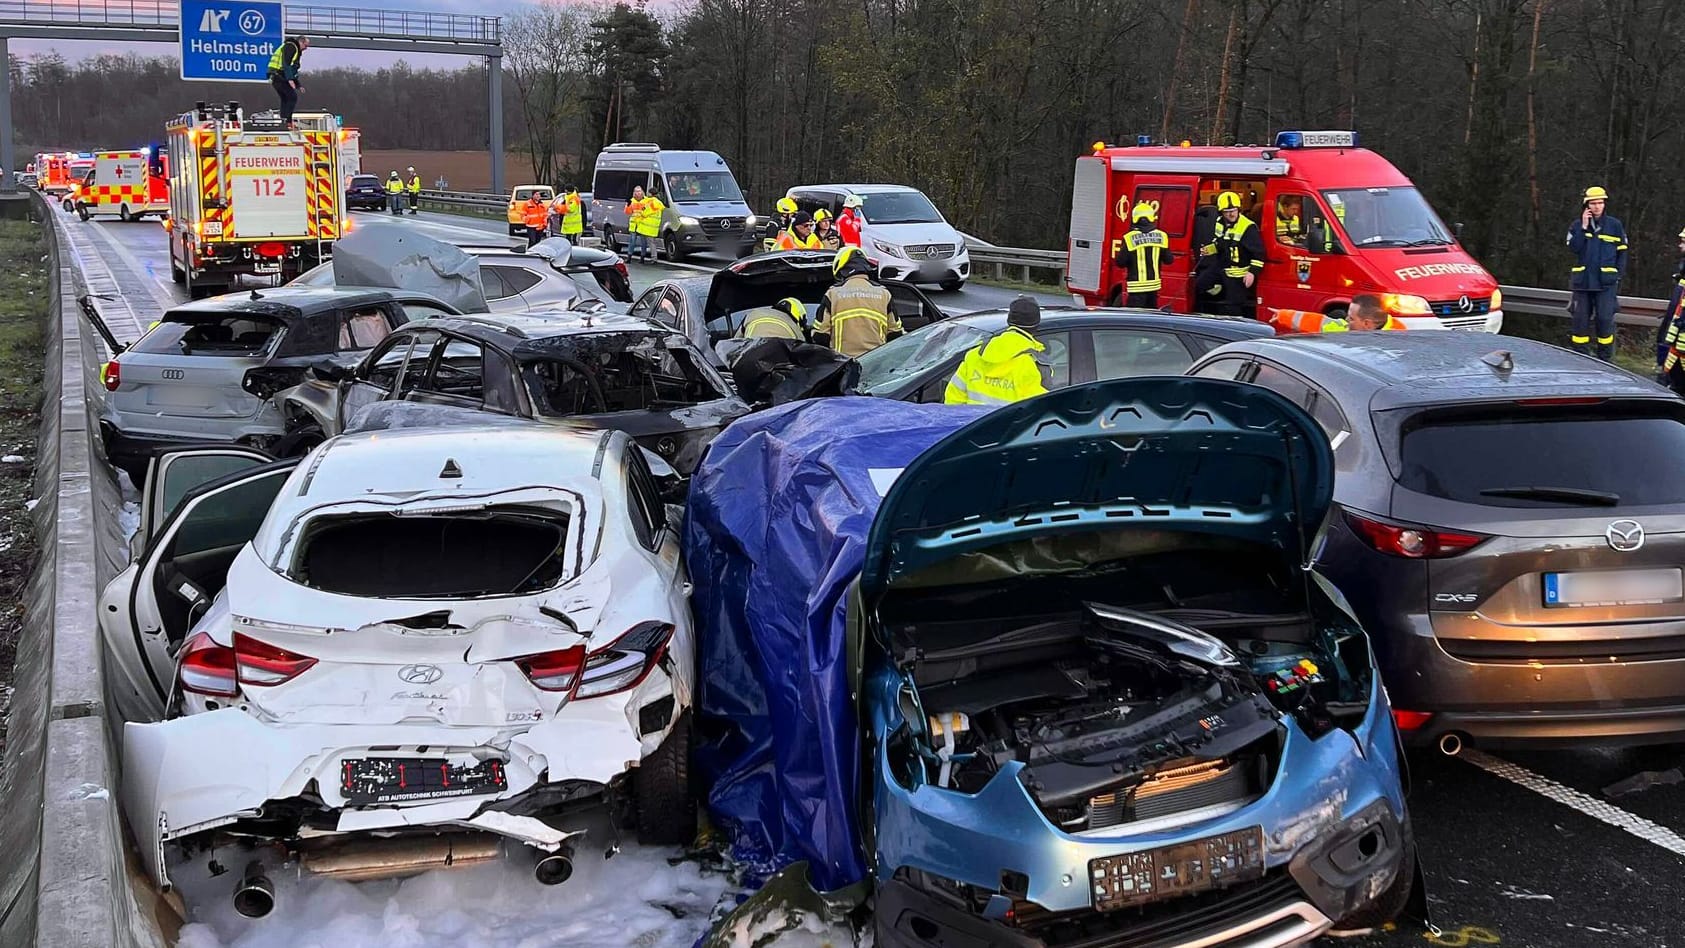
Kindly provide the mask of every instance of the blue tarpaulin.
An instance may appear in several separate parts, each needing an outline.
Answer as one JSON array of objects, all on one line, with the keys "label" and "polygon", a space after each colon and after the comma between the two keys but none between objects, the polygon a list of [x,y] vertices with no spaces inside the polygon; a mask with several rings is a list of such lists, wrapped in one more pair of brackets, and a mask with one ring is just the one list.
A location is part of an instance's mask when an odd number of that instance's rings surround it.
[{"label": "blue tarpaulin", "polygon": [[848,589],[860,571],[869,529],[884,491],[903,467],[924,450],[984,412],[977,408],[902,403],[873,398],[831,398],[806,401],[748,416],[732,424],[714,441],[691,483],[683,548],[694,589],[692,600],[699,627],[700,680],[698,765],[711,815],[732,837],[735,857],[764,875],[801,859],[809,862],[812,882],[821,892],[840,888],[865,877],[856,806],[859,753],[857,718],[847,688],[845,613]]}]

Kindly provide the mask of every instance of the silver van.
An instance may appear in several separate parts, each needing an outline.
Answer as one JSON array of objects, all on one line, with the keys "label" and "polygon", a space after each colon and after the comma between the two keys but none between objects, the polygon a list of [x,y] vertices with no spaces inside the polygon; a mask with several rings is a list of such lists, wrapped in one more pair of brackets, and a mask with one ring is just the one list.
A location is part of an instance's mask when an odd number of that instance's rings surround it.
[{"label": "silver van", "polygon": [[662,217],[659,244],[667,259],[676,261],[693,252],[712,251],[740,257],[751,251],[758,238],[759,218],[750,211],[729,167],[718,154],[708,151],[667,151],[652,143],[616,143],[600,152],[596,161],[589,215],[607,248],[621,250],[629,232],[626,205],[638,185],[661,200],[666,207]]}]

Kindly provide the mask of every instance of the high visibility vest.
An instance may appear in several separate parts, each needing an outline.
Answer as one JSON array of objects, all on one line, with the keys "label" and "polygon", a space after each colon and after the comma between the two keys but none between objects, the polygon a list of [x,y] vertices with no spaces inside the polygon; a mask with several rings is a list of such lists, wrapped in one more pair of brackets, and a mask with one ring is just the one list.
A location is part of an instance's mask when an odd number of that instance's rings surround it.
[{"label": "high visibility vest", "polygon": [[817,236],[811,233],[805,240],[799,236],[795,234],[793,230],[786,230],[780,234],[773,249],[780,250],[809,249],[818,250],[823,248],[823,244]]},{"label": "high visibility vest", "polygon": [[403,190],[403,185],[400,179],[389,177],[386,182],[386,191],[390,194],[400,194]]},{"label": "high visibility vest", "polygon": [[1033,353],[1044,351],[1046,346],[1018,327],[1010,327],[986,342],[968,351],[944,392],[944,403],[998,406],[1045,394],[1047,390]]},{"label": "high visibility vest", "polygon": [[1345,321],[1331,318],[1319,312],[1314,312],[1280,309],[1272,309],[1269,323],[1280,333],[1298,333],[1341,332],[1346,331],[1350,328]]},{"label": "high visibility vest", "polygon": [[[270,58],[266,68],[268,73],[280,73],[284,78],[291,79],[296,77],[296,68],[301,58],[302,50],[290,41],[285,41],[275,49]],[[295,51],[292,63],[290,65],[294,67],[294,75],[287,75],[287,65],[284,61],[284,55],[289,45],[292,45]]]},{"label": "high visibility vest", "polygon": [[421,180],[418,175],[414,175],[407,184],[406,188],[410,195],[418,196],[421,189]]},{"label": "high visibility vest", "polygon": [[558,198],[555,206],[555,210],[561,218],[561,227],[560,232],[564,235],[580,235],[583,231],[583,217],[581,201],[577,193],[571,193]]},{"label": "high visibility vest", "polygon": [[546,206],[543,202],[528,200],[523,206],[523,219],[526,226],[530,228],[541,229],[545,228],[548,218],[548,212]]},{"label": "high visibility vest", "polygon": [[659,236],[661,216],[666,207],[659,199],[651,196],[629,202],[626,208],[628,215],[628,226],[632,233],[649,237]]},{"label": "high visibility vest", "polygon": [[1248,218],[1241,214],[1233,225],[1227,225],[1219,219],[1216,233],[1218,250],[1224,266],[1224,275],[1231,278],[1243,278],[1251,269],[1251,265],[1256,263],[1261,265],[1262,261],[1255,260],[1248,257],[1242,245],[1242,238],[1256,225]]},{"label": "high visibility vest", "polygon": [[751,310],[740,334],[741,338],[783,338],[795,340],[802,340],[803,336],[801,329],[788,315],[779,310],[768,307],[762,307]]},{"label": "high visibility vest", "polygon": [[1133,256],[1132,278],[1126,281],[1127,293],[1159,292],[1162,288],[1161,267],[1162,257],[1168,245],[1167,235],[1157,228],[1148,231],[1130,230],[1123,239],[1123,252]]}]

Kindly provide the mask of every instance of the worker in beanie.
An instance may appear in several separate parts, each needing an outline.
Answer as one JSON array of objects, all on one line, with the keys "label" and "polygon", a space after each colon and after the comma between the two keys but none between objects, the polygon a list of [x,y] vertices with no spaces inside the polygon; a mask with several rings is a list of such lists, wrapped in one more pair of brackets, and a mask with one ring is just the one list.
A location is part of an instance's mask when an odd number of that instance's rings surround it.
[{"label": "worker in beanie", "polygon": [[1040,324],[1040,310],[1036,300],[1027,296],[1019,296],[1010,304],[1006,329],[967,352],[945,391],[944,402],[950,404],[1001,406],[1046,393],[1047,389],[1041,366],[1035,356],[1046,348],[1032,333]]}]

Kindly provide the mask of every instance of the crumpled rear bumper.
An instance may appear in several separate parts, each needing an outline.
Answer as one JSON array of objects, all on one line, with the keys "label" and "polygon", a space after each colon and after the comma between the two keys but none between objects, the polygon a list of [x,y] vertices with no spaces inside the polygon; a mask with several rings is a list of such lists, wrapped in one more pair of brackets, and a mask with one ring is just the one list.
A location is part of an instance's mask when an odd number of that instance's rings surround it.
[{"label": "crumpled rear bumper", "polygon": [[[439,725],[281,725],[265,723],[238,709],[228,708],[151,724],[132,723],[125,725],[123,803],[133,825],[146,869],[162,886],[169,887],[165,844],[255,816],[270,801],[291,799],[312,788],[328,809],[338,811],[338,832],[353,833],[421,826],[453,826],[499,834],[554,852],[571,835],[530,816],[485,808],[491,803],[518,798],[539,786],[565,781],[607,784],[642,758],[644,751],[619,702],[579,702],[563,714],[519,732],[487,727],[450,727]],[[425,755],[467,762],[492,756],[504,760],[507,788],[501,793],[360,808],[346,804],[337,776],[345,758],[416,753],[419,747]]]}]

